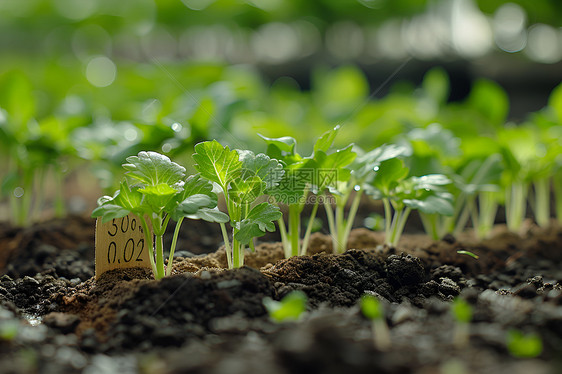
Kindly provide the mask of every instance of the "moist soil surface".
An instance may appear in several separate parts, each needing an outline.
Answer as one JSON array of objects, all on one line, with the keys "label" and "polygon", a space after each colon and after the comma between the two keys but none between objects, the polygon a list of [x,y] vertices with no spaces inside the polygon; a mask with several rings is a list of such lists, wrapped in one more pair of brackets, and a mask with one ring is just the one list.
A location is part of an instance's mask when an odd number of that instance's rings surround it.
[{"label": "moist soil surface", "polygon": [[[423,235],[405,235],[397,248],[385,247],[383,234],[365,229],[353,230],[346,253],[333,255],[329,235],[313,234],[309,256],[284,259],[280,242],[260,243],[254,253],[246,253],[246,267],[225,271],[226,261],[217,227],[200,222],[184,226],[171,276],[156,282],[147,269],[112,270],[95,279],[93,266],[94,220],[82,217],[68,217],[22,229],[0,224],[0,329],[0,373],[270,373],[385,373],[456,374],[474,373],[547,374],[562,373],[562,228],[554,224],[546,230],[529,224],[520,234],[510,233],[498,225],[489,240],[475,240],[469,232],[456,237],[449,235],[436,242]],[[307,310],[298,321],[273,323],[262,303],[265,297],[279,300],[293,290],[303,291],[308,297]],[[362,315],[358,302],[366,292],[381,299],[392,346],[383,349],[374,344],[372,322]],[[543,350],[528,357],[509,348],[513,331],[539,336]],[[458,296],[472,306],[471,322],[462,324],[452,316],[452,300]],[[465,250],[478,255],[479,259],[456,252]]]}]

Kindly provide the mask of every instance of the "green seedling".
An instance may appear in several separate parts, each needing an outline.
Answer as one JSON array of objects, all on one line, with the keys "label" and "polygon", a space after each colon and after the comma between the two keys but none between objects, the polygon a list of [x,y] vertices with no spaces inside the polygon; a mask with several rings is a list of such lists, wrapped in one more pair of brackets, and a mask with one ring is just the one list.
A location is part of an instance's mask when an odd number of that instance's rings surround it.
[{"label": "green seedling", "polygon": [[367,193],[373,198],[382,200],[385,213],[385,243],[390,246],[396,246],[403,232],[408,217],[412,210],[416,209],[427,214],[453,215],[452,195],[446,191],[445,187],[451,183],[450,179],[440,174],[432,174],[419,177],[407,177],[409,170],[400,158],[391,158],[380,163],[373,180],[368,187]]},{"label": "green seedling", "polygon": [[475,254],[472,252],[464,250],[458,250],[457,253],[463,255],[467,255],[475,259],[479,259],[479,256]]},{"label": "green seedling", "polygon": [[388,350],[391,346],[391,342],[390,333],[385,318],[382,306],[379,300],[374,296],[366,294],[361,297],[360,305],[363,315],[371,321],[372,330],[375,347],[380,350]]},{"label": "green seedling", "polygon": [[456,297],[451,306],[451,312],[456,322],[453,339],[453,343],[457,348],[462,349],[468,345],[469,339],[469,327],[473,316],[472,307],[464,300]]},{"label": "green seedling", "polygon": [[14,340],[17,336],[19,332],[20,328],[19,327],[19,322],[16,320],[3,320],[5,321],[0,321],[0,341],[10,341]]},{"label": "green seedling", "polygon": [[305,293],[297,290],[289,293],[280,301],[276,301],[268,297],[263,299],[263,304],[267,310],[271,319],[278,323],[290,321],[296,321],[301,318],[307,307],[307,297]]},{"label": "green seedling", "polygon": [[528,334],[524,334],[518,330],[510,330],[507,335],[507,347],[511,355],[518,358],[533,358],[539,356],[542,352],[543,348],[543,344],[541,338],[538,334],[532,333]]},{"label": "green seedling", "polygon": [[237,268],[243,266],[245,248],[247,244],[253,251],[254,247],[254,238],[263,236],[267,231],[271,232],[275,230],[274,222],[282,217],[282,213],[278,207],[268,202],[259,202],[265,194],[276,186],[284,175],[283,167],[276,159],[272,159],[264,154],[258,154],[245,150],[230,150],[228,146],[224,147],[215,140],[196,144],[193,158],[196,162],[195,167],[203,177],[217,184],[222,191],[224,195],[233,232],[232,244],[230,243],[224,221],[220,222],[226,251],[229,268]]},{"label": "green seedling", "polygon": [[[359,148],[355,148],[354,152],[359,155],[353,160],[354,156],[352,152],[345,163],[352,162],[349,166],[350,170],[347,169],[345,164],[338,165],[338,178],[333,185],[328,186],[330,191],[335,201],[335,215],[330,205],[326,204],[326,211],[330,228],[332,234],[334,249],[334,253],[341,253],[346,250],[349,237],[362,196],[366,189],[368,183],[372,181],[382,162],[399,156],[404,152],[404,148],[393,145],[384,145],[364,154]],[[345,209],[351,198],[351,203],[347,217],[344,216]]]},{"label": "green seedling", "polygon": [[[128,178],[138,183],[134,185],[130,185],[127,178],[122,181],[120,189],[112,196],[103,196],[98,201],[98,207],[92,213],[92,217],[101,217],[102,222],[107,222],[115,218],[123,217],[131,213],[138,215],[142,225],[149,252],[149,257],[155,278],[158,279],[171,274],[173,257],[181,224],[184,218],[199,219],[223,224],[228,221],[228,216],[216,209],[217,197],[212,191],[212,185],[198,175],[193,175],[186,178],[185,168],[173,162],[166,156],[153,152],[146,152],[142,151],[136,156],[127,157],[127,163],[122,165]],[[171,219],[177,222],[171,246],[167,269],[164,265],[164,249],[163,236]],[[147,219],[151,222],[153,233],[149,230]]]}]

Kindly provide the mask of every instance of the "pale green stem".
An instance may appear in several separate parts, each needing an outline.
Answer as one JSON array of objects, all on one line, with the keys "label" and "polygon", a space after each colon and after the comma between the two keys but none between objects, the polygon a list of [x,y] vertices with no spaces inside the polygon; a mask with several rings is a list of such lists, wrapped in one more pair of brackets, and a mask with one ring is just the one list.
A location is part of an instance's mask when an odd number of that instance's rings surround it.
[{"label": "pale green stem", "polygon": [[330,202],[324,204],[325,209],[328,221],[329,229],[331,234],[333,250],[333,253],[337,253],[338,244],[337,241],[337,229],[335,223],[334,217],[334,213]]},{"label": "pale green stem", "polygon": [[398,221],[394,229],[393,236],[393,241],[392,246],[396,247],[399,241],[402,234],[409,215],[411,211],[411,208],[407,207],[406,209],[399,209],[400,213]]},{"label": "pale green stem", "polygon": [[148,225],[143,215],[142,215],[140,216],[139,216],[143,229],[145,237],[145,244],[148,250],[149,254],[149,258],[152,270],[155,278],[157,277],[157,269],[154,258],[153,237],[153,233],[149,230]]},{"label": "pale green stem", "polygon": [[299,252],[300,227],[300,212],[298,204],[289,204],[289,235],[291,251],[291,256],[298,256]]},{"label": "pale green stem", "polygon": [[310,217],[308,222],[307,227],[299,255],[306,255],[310,238],[312,231],[313,224],[316,216],[319,205],[319,197],[317,197],[314,205],[312,209]]},{"label": "pale green stem", "polygon": [[554,180],[554,191],[556,203],[556,216],[558,223],[562,225],[562,178],[559,178]]},{"label": "pale green stem", "polygon": [[510,190],[511,191],[508,195],[508,199],[506,200],[507,216],[507,225],[509,230],[513,232],[517,232],[520,228],[522,224],[523,220],[525,216],[526,206],[526,185],[522,182],[514,182]]},{"label": "pale green stem", "polygon": [[538,225],[542,227],[548,227],[550,223],[550,181],[548,177],[538,179],[534,183],[535,211],[535,218]]},{"label": "pale green stem", "polygon": [[479,194],[479,223],[477,229],[477,237],[480,239],[486,238],[491,231],[495,222],[498,206],[497,198],[494,192],[485,191]]},{"label": "pale green stem", "polygon": [[391,342],[390,333],[388,327],[384,318],[379,318],[372,320],[372,325],[371,323],[373,336],[375,346],[378,350],[385,351],[391,348]]},{"label": "pale green stem", "polygon": [[282,242],[285,258],[289,258],[291,253],[291,250],[290,243],[287,236],[287,232],[283,217],[282,217],[278,220],[278,224]]},{"label": "pale green stem", "polygon": [[242,263],[243,265],[243,248],[241,244],[239,241],[233,238],[233,267],[236,268],[240,268]]},{"label": "pale green stem", "polygon": [[440,235],[437,228],[437,222],[438,218],[436,214],[431,214],[421,213],[420,211],[420,216],[425,232],[434,240],[438,240],[440,239]]},{"label": "pale green stem", "polygon": [[385,232],[386,244],[390,244],[389,240],[391,229],[392,211],[390,201],[388,198],[383,198],[382,200],[384,208],[385,214]]},{"label": "pale green stem", "polygon": [[155,245],[156,265],[157,272],[155,277],[157,280],[163,278],[165,273],[164,271],[163,250],[163,225],[162,218],[158,216],[152,220],[155,237],[156,247]]},{"label": "pale green stem", "polygon": [[344,208],[344,204],[336,204],[335,217],[336,221],[337,239],[338,246],[337,253],[344,253],[345,249],[342,236],[345,231]]},{"label": "pale green stem", "polygon": [[461,212],[455,225],[455,228],[453,233],[455,236],[459,234],[466,228],[468,221],[471,216],[472,207],[474,206],[475,196],[470,196],[470,198],[467,198],[464,206]]},{"label": "pale green stem", "polygon": [[228,236],[225,223],[220,222],[222,223],[219,223],[221,228],[221,234],[222,232],[224,242],[226,255],[227,259],[228,268],[231,269],[233,268],[232,251],[230,246],[230,242]]},{"label": "pale green stem", "polygon": [[345,236],[344,234],[346,245],[345,245],[347,248],[347,242],[354,223],[355,219],[360,203],[360,202],[363,192],[362,188],[361,190],[357,191],[355,195],[351,206],[348,215],[348,219],[345,230]]},{"label": "pale green stem", "polygon": [[173,260],[174,253],[176,248],[178,238],[181,225],[184,219],[184,217],[180,217],[176,224],[172,241],[170,249],[169,257],[166,269],[166,276],[167,276],[171,275]]},{"label": "pale green stem", "polygon": [[56,185],[55,200],[54,204],[55,208],[55,216],[59,218],[64,217],[66,213],[64,194],[64,177],[63,173],[59,169],[55,167],[54,173],[55,175]]}]

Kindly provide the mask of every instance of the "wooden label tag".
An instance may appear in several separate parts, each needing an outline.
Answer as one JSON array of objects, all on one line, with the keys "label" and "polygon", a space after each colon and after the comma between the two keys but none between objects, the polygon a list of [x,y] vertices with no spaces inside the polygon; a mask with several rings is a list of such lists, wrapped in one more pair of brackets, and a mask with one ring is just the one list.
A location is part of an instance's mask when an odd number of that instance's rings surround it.
[{"label": "wooden label tag", "polygon": [[99,217],[96,222],[95,245],[95,278],[98,279],[100,275],[109,270],[120,268],[125,268],[140,267],[151,268],[148,249],[145,240],[144,232],[138,216],[130,214],[122,218],[114,219],[106,223],[102,223]]}]

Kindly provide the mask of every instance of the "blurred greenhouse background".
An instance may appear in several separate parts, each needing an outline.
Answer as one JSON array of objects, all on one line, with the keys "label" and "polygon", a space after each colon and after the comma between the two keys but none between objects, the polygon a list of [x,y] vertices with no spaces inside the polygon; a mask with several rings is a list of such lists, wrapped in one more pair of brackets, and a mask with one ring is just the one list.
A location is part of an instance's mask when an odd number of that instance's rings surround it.
[{"label": "blurred greenhouse background", "polygon": [[144,149],[162,152],[187,165],[195,143],[213,138],[237,148],[265,151],[265,146],[256,133],[271,137],[294,136],[306,150],[313,138],[338,124],[344,126],[336,145],[355,143],[367,150],[398,138],[401,134],[437,122],[463,140],[486,135],[510,122],[520,124],[529,121],[562,124],[562,93],[550,95],[562,80],[562,2],[555,0],[521,0],[510,2],[494,0],[298,0],[1,0],[0,5],[0,174],[1,182],[0,219],[25,224],[42,217],[89,210],[102,190],[109,190],[121,179],[113,177],[126,157]]}]

